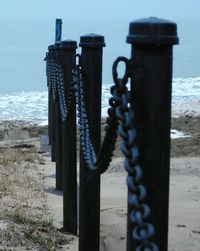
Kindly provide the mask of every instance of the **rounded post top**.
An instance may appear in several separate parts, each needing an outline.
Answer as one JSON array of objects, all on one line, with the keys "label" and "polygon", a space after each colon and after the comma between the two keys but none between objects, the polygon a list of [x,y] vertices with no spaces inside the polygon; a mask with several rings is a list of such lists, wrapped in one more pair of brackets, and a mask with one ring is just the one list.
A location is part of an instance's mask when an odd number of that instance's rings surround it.
[{"label": "rounded post top", "polygon": [[61,41],[60,46],[61,49],[72,49],[77,48],[77,42],[75,40],[67,39],[68,40]]},{"label": "rounded post top", "polygon": [[58,23],[62,24],[62,19],[60,18],[56,18],[56,23]]},{"label": "rounded post top", "polygon": [[130,23],[129,29],[129,33],[127,37],[127,43],[136,44],[146,44],[158,46],[163,45],[170,45],[177,44],[179,43],[179,39],[177,35],[177,27],[176,23],[167,20],[154,17],[150,17],[150,18],[139,19],[134,21]]},{"label": "rounded post top", "polygon": [[82,47],[91,47],[96,48],[101,47],[105,47],[105,45],[104,36],[92,33],[89,34],[85,35],[84,35],[80,37],[80,41],[79,46]]}]

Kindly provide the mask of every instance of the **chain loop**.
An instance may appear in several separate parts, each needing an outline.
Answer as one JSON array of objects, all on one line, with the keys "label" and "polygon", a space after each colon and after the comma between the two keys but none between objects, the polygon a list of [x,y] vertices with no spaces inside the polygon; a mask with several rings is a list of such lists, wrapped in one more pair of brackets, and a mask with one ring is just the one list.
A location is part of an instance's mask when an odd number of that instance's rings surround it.
[{"label": "chain loop", "polygon": [[125,156],[125,168],[128,174],[127,179],[127,185],[129,190],[128,197],[128,202],[132,209],[130,216],[130,220],[134,225],[132,233],[133,239],[139,243],[136,250],[141,250],[158,251],[159,249],[158,247],[152,240],[155,235],[155,228],[148,220],[151,213],[150,207],[145,202],[147,196],[147,192],[145,187],[142,183],[142,169],[138,163],[139,153],[139,149],[135,143],[137,136],[136,131],[134,127],[134,116],[133,112],[130,108],[129,104],[130,100],[130,96],[126,87],[127,81],[128,83],[128,78],[126,72],[122,79],[118,79],[116,70],[119,62],[123,61],[127,64],[128,60],[120,56],[113,64],[113,78],[115,82],[116,86],[118,86],[121,94],[121,105],[118,106],[116,110],[116,116],[119,122],[119,128],[118,130],[119,134],[123,140],[120,147],[122,152]]},{"label": "chain loop", "polygon": [[114,95],[109,101],[111,107],[108,111],[109,116],[107,120],[106,134],[100,150],[97,156],[94,149],[90,134],[89,125],[85,103],[83,89],[84,81],[83,83],[82,69],[80,65],[77,65],[74,69],[72,73],[72,84],[74,87],[78,113],[78,120],[80,127],[80,140],[82,147],[83,154],[87,165],[89,169],[95,171],[100,174],[106,171],[111,161],[111,158],[113,154],[114,148],[115,143],[117,138],[117,132],[118,124],[117,120],[115,116],[115,109],[119,100],[118,100],[116,89],[115,85],[111,88]]}]

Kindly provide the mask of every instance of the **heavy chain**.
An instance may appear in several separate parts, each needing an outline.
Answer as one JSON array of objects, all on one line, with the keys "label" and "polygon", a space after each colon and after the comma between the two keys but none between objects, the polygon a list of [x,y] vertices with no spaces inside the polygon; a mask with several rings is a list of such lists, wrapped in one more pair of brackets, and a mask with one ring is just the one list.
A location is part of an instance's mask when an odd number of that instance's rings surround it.
[{"label": "heavy chain", "polygon": [[46,60],[46,71],[47,83],[47,87],[49,87],[50,83],[50,78],[49,80],[50,76],[50,54],[51,53],[47,52],[45,57],[44,60],[45,62]]},{"label": "heavy chain", "polygon": [[114,96],[109,101],[111,108],[109,108],[108,113],[109,116],[107,120],[106,134],[105,136],[99,152],[97,156],[96,155],[91,139],[87,114],[84,97],[84,93],[83,89],[84,83],[82,73],[82,69],[80,65],[78,65],[73,69],[72,76],[72,83],[75,93],[77,107],[78,115],[78,121],[80,128],[80,140],[82,148],[83,155],[86,163],[89,169],[97,172],[101,174],[106,171],[112,159],[111,158],[113,154],[114,148],[115,143],[117,138],[117,133],[118,123],[115,114],[115,109],[117,105],[117,97],[115,93],[116,86],[110,89]]},{"label": "heavy chain", "polygon": [[129,192],[128,195],[128,202],[132,209],[130,216],[130,219],[134,226],[132,233],[133,239],[138,243],[136,250],[139,251],[145,250],[152,251],[158,251],[159,249],[157,245],[152,241],[155,235],[155,229],[153,225],[148,220],[150,216],[151,212],[149,205],[145,203],[147,192],[145,187],[142,183],[142,175],[143,177],[142,169],[138,161],[139,153],[139,149],[135,143],[137,135],[134,125],[134,115],[132,109],[130,109],[130,98],[127,90],[126,85],[128,81],[128,77],[126,73],[122,79],[118,79],[116,69],[119,62],[124,62],[127,68],[128,61],[125,57],[120,57],[113,63],[113,76],[115,84],[118,86],[118,90],[120,102],[120,105],[116,109],[116,115],[119,122],[119,127],[118,131],[120,135],[123,140],[120,147],[122,152],[125,157],[125,168],[128,173],[127,180],[127,184]]},{"label": "heavy chain", "polygon": [[127,65],[128,60],[123,57],[119,57],[115,62],[113,66],[113,76],[115,85],[111,87],[111,92],[112,96],[109,101],[111,107],[108,109],[107,130],[105,138],[97,158],[96,156],[90,135],[89,125],[86,108],[84,100],[82,68],[78,64],[74,69],[72,75],[72,82],[75,91],[76,101],[78,108],[78,114],[80,129],[80,140],[85,161],[89,169],[103,173],[108,168],[113,152],[117,136],[117,128],[120,136],[122,137],[121,150],[125,157],[125,168],[128,173],[127,182],[129,192],[128,197],[128,202],[131,207],[130,219],[133,224],[133,228],[132,235],[137,244],[136,251],[158,251],[159,249],[157,245],[153,242],[155,231],[153,224],[148,222],[151,212],[149,205],[145,203],[147,192],[145,186],[141,183],[142,179],[142,170],[138,162],[139,152],[138,148],[135,143],[137,135],[134,126],[134,116],[133,112],[130,108],[130,94],[126,86],[128,79],[127,73],[122,79],[118,79],[116,69],[119,62],[122,61]]},{"label": "heavy chain", "polygon": [[68,115],[68,111],[66,102],[66,98],[64,86],[64,71],[61,63],[59,63],[58,66],[58,75],[59,79],[58,84],[58,89],[59,99],[60,109],[61,113],[62,121],[65,121],[66,120]]},{"label": "heavy chain", "polygon": [[56,65],[56,58],[54,53],[51,53],[50,58],[49,67],[50,67],[49,71],[50,77],[49,75],[50,83],[50,88],[53,98],[54,102],[56,101],[57,93],[57,83],[56,68],[57,68]]},{"label": "heavy chain", "polygon": [[68,97],[68,101],[66,101],[67,99],[65,94],[64,79],[64,72],[62,60],[62,56],[57,52],[56,54],[52,53],[47,53],[45,58],[46,62],[46,66],[47,84],[48,85],[53,96],[54,102],[57,101],[57,94],[58,96],[59,104],[61,115],[62,121],[66,121],[68,117],[69,111],[71,109],[71,105],[74,93],[72,86],[71,85],[70,91]]}]

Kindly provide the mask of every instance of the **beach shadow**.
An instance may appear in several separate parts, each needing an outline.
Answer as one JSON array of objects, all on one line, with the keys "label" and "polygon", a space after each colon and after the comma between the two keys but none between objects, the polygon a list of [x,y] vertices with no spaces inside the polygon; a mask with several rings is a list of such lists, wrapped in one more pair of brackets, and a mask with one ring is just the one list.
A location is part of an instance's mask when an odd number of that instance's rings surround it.
[{"label": "beach shadow", "polygon": [[54,188],[55,187],[48,187],[50,188],[46,188],[43,190],[47,193],[49,193],[60,196],[63,196],[63,192]]},{"label": "beach shadow", "polygon": [[41,135],[40,139],[41,143],[41,151],[44,155],[45,156],[50,157],[51,155],[51,146],[49,144],[49,139],[47,135]]},{"label": "beach shadow", "polygon": [[54,178],[55,180],[55,174],[50,174],[52,175],[47,175],[44,177],[49,178]]}]

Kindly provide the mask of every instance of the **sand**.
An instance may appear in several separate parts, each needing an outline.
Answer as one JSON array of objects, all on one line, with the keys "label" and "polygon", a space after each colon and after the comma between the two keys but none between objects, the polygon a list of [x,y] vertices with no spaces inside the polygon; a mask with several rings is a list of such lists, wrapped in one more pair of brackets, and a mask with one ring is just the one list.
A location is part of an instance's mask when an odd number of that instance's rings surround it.
[{"label": "sand", "polygon": [[[55,163],[51,162],[48,152],[48,146],[44,147],[44,141],[45,137],[41,136],[47,134],[47,127],[42,127],[35,124],[22,121],[5,121],[0,123],[0,179],[8,182],[1,182],[0,189],[0,250],[63,250],[78,251],[78,237],[68,235],[58,230],[62,228],[62,192],[55,191]],[[171,145],[170,205],[169,216],[169,251],[195,251],[199,250],[200,240],[200,219],[199,215],[200,207],[200,134],[199,126],[200,122],[200,117],[194,117],[187,116],[172,119],[172,128],[181,131],[190,137],[181,138],[172,140]],[[126,204],[127,192],[125,180],[126,178],[126,173],[123,168],[123,159],[120,151],[116,149],[114,158],[109,169],[101,178],[101,226],[100,247],[101,251],[120,251],[125,250],[126,242]],[[24,235],[26,230],[30,235]]]}]

